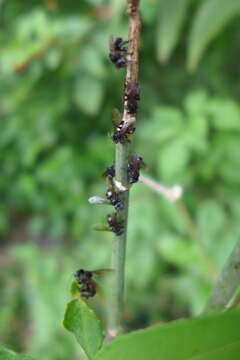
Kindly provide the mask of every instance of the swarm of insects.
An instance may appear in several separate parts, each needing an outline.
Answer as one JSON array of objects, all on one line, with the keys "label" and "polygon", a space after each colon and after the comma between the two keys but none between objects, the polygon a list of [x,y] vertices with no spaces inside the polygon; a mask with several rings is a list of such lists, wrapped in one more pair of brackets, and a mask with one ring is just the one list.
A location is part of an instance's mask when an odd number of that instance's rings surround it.
[{"label": "swarm of insects", "polygon": [[111,214],[110,213],[107,217],[107,221],[110,228],[112,232],[113,232],[118,236],[122,235],[124,232],[124,228],[122,222],[119,222],[117,219],[117,214],[115,213]]},{"label": "swarm of insects", "polygon": [[101,269],[93,271],[87,271],[82,269],[78,269],[74,274],[74,277],[76,281],[77,287],[80,294],[83,298],[88,299],[96,294],[97,290],[97,284],[95,280],[93,278],[94,275],[101,275],[107,272],[110,272],[114,270],[108,269]]},{"label": "swarm of insects", "polygon": [[129,182],[131,183],[135,183],[138,181],[140,173],[140,169],[144,167],[145,165],[143,161],[142,157],[139,156],[135,154],[129,158],[128,166],[128,170]]},{"label": "swarm of insects", "polygon": [[128,49],[126,45],[128,44],[128,41],[124,41],[121,37],[118,37],[114,39],[111,36],[109,39],[109,48],[110,52],[109,53],[109,57],[111,61],[116,67],[117,68],[122,68],[126,66],[127,62],[127,53]]},{"label": "swarm of insects", "polygon": [[127,113],[131,115],[135,115],[137,111],[138,107],[138,102],[140,99],[140,92],[139,85],[138,83],[126,82],[124,89],[124,100],[126,103],[126,107]]}]

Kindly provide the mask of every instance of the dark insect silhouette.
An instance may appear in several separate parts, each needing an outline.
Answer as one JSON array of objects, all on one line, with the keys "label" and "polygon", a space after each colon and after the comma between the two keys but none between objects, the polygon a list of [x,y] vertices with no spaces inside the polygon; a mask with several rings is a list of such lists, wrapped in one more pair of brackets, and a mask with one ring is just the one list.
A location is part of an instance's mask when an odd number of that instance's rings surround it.
[{"label": "dark insect silhouette", "polygon": [[132,115],[136,114],[138,107],[138,102],[140,99],[140,92],[139,85],[138,83],[134,83],[127,81],[124,88],[124,102],[126,102],[126,109],[128,114]]},{"label": "dark insect silhouette", "polygon": [[122,222],[119,222],[117,219],[117,214],[115,213],[111,214],[110,213],[107,217],[107,221],[110,228],[112,232],[113,232],[118,236],[122,235],[124,232],[124,228]]},{"label": "dark insect silhouette", "polygon": [[119,195],[116,191],[115,186],[113,180],[113,178],[108,178],[108,187],[106,193],[106,198],[110,201],[111,205],[113,205],[116,210],[122,210],[124,206],[122,201],[119,199]]},{"label": "dark insect silhouette", "polygon": [[128,163],[128,171],[129,183],[135,183],[138,181],[140,173],[140,169],[144,167],[145,165],[143,161],[142,157],[139,156],[135,154],[131,156],[130,157]]},{"label": "dark insect silhouette", "polygon": [[130,142],[129,138],[128,140],[128,135],[130,135],[134,133],[135,129],[133,125],[133,122],[127,122],[121,121],[121,116],[118,110],[116,109],[114,109],[112,113],[112,119],[114,130],[114,131],[111,137],[114,143],[122,143]]},{"label": "dark insect silhouette", "polygon": [[79,269],[74,273],[74,277],[76,281],[77,287],[79,292],[83,298],[87,299],[94,296],[96,294],[97,290],[97,285],[96,281],[92,278],[95,275],[101,275],[107,272],[111,272],[114,270],[110,269],[101,269],[93,271],[88,271],[81,269]]},{"label": "dark insect silhouette", "polygon": [[105,172],[103,173],[103,177],[105,177],[107,182],[107,186],[106,197],[114,207],[117,210],[122,210],[124,205],[123,206],[123,202],[119,199],[119,194],[116,190],[115,185],[113,179],[115,176],[115,167],[113,164],[112,166],[107,168]]},{"label": "dark insect silhouette", "polygon": [[123,121],[121,121],[117,126],[112,136],[112,139],[114,143],[122,143],[130,142],[128,135],[130,135],[134,133],[135,129],[132,123],[128,123]]},{"label": "dark insect silhouette", "polygon": [[110,52],[109,53],[109,57],[111,61],[116,67],[117,68],[122,68],[126,66],[127,62],[127,55],[128,47],[126,46],[128,43],[128,41],[124,41],[121,37],[118,37],[114,39],[111,36],[109,39],[109,48]]},{"label": "dark insect silhouette", "polygon": [[105,178],[111,178],[115,177],[115,165],[111,165],[113,166],[107,167],[107,168],[105,172],[104,172],[102,176]]}]

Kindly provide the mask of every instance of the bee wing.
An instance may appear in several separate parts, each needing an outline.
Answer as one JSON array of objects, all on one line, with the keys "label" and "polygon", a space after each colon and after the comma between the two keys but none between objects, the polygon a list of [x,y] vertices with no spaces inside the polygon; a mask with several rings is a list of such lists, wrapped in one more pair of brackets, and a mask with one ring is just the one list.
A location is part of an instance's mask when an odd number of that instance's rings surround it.
[{"label": "bee wing", "polygon": [[99,226],[95,225],[97,226],[93,226],[93,230],[98,231],[112,231],[109,227],[105,226]]},{"label": "bee wing", "polygon": [[114,108],[112,112],[112,121],[114,129],[118,126],[121,121],[121,115],[118,109]]},{"label": "bee wing", "polygon": [[106,178],[107,184],[108,189],[112,191],[113,193],[114,191],[114,183],[112,178],[110,177],[108,177]]},{"label": "bee wing", "polygon": [[107,179],[108,173],[108,169],[103,172],[105,173],[102,173],[101,178],[105,179],[106,177]]},{"label": "bee wing", "polygon": [[146,168],[147,166],[145,162],[143,160],[141,156],[140,158],[137,154],[133,153],[129,158],[129,163],[134,165],[135,164],[139,162],[140,160],[140,169]]},{"label": "bee wing", "polygon": [[114,272],[114,270],[112,269],[100,269],[92,271],[91,271],[94,275],[98,275],[99,276]]},{"label": "bee wing", "polygon": [[111,177],[115,176],[115,167],[113,164],[112,166],[106,169],[104,173],[103,173],[101,177],[103,178],[107,178],[108,181],[109,179],[109,184],[110,186],[113,185],[113,181],[112,181]]},{"label": "bee wing", "polygon": [[110,36],[109,39],[109,48],[111,52],[114,48],[114,44],[113,46],[114,43],[113,36]]},{"label": "bee wing", "polygon": [[147,168],[147,164],[142,160],[141,159],[140,168],[143,169]]}]

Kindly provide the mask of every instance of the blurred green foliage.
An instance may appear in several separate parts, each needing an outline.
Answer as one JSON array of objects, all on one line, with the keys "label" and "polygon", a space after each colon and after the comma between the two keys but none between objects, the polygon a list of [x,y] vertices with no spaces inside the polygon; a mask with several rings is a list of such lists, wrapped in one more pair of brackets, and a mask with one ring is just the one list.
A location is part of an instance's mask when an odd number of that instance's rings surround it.
[{"label": "blurred green foliage", "polygon": [[[127,37],[127,20],[124,15],[125,1],[83,0],[79,2],[59,0],[2,0],[0,4],[1,38],[0,64],[1,120],[0,145],[0,202],[1,264],[0,283],[1,291],[0,324],[1,342],[16,350],[29,352],[42,359],[55,360],[78,357],[76,345],[71,337],[61,325],[72,273],[80,267],[89,269],[109,267],[111,234],[92,232],[92,226],[105,222],[109,208],[88,205],[87,198],[93,195],[105,195],[105,185],[100,175],[113,161],[114,147],[107,135],[111,132],[111,112],[114,107],[121,107],[121,95],[124,72],[114,69],[108,59],[108,35]],[[211,0],[168,1],[185,7],[176,12],[174,27],[171,18],[175,13],[157,0],[142,0],[142,30],[140,80],[141,86],[141,101],[135,147],[148,165],[148,174],[167,186],[181,184],[185,191],[182,201],[175,205],[153,193],[142,184],[136,184],[131,191],[127,264],[127,290],[125,316],[130,329],[187,315],[199,313],[207,297],[212,281],[229,253],[240,232],[239,147],[240,123],[240,82],[236,81],[240,74],[238,62],[239,57],[237,5],[232,1],[233,6],[219,24],[212,24],[212,36],[203,39],[205,6],[211,6],[213,13],[217,3]],[[189,73],[185,66],[196,67],[204,48],[216,37],[202,58],[196,73]],[[195,50],[200,36],[202,40],[201,48]],[[163,66],[158,59],[169,62]]]}]

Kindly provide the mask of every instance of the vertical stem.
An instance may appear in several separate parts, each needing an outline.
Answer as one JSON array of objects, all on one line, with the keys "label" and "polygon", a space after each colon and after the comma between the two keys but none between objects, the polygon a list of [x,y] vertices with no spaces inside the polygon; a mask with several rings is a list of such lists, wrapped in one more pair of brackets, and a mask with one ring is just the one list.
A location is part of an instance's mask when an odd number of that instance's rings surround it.
[{"label": "vertical stem", "polygon": [[[121,194],[121,199],[124,204],[124,210],[118,212],[118,220],[123,222],[125,232],[120,236],[114,236],[112,246],[112,267],[114,270],[112,288],[111,286],[112,297],[111,312],[110,335],[114,337],[122,330],[122,318],[124,295],[124,284],[125,262],[126,245],[127,235],[128,204],[129,189]],[[127,171],[128,160],[129,152],[129,147],[119,143],[116,148],[116,156],[115,160],[116,174],[116,181],[120,182],[124,186],[128,186]]]},{"label": "vertical stem", "polygon": [[[108,336],[110,339],[114,337],[122,331],[122,318],[124,299],[124,285],[125,259],[127,236],[128,201],[129,195],[128,172],[128,160],[130,153],[130,146],[127,142],[123,144],[119,143],[116,145],[115,166],[115,175],[116,183],[120,184],[120,186],[126,188],[126,190],[119,193],[120,200],[123,202],[124,206],[123,210],[117,210],[117,219],[123,223],[124,229],[124,233],[120,236],[114,236],[112,247],[112,267],[114,270],[112,277],[112,285],[110,289],[111,293],[110,300],[109,323]],[[139,0],[127,0],[128,2],[129,29],[128,33],[129,41],[128,51],[129,57],[127,64],[126,78],[125,82],[136,84],[138,79],[138,58],[139,36],[140,28],[139,5]],[[123,119],[124,123],[136,121],[135,116],[128,114],[125,102],[124,106]]]}]

